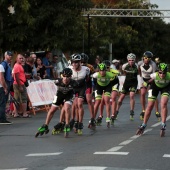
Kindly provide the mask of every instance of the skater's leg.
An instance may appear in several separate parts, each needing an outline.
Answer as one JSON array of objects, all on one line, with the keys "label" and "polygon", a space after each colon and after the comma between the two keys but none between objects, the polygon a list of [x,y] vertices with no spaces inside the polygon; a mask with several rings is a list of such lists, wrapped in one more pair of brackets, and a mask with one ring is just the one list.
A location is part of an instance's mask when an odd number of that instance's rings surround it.
[{"label": "skater's leg", "polygon": [[119,111],[120,108],[124,99],[126,95],[127,94],[121,93],[119,97],[116,109],[116,111]]},{"label": "skater's leg", "polygon": [[88,106],[90,113],[90,117],[93,118],[94,118],[94,106],[92,102],[92,94],[86,94],[86,100],[88,104]]},{"label": "skater's leg", "polygon": [[49,124],[55,112],[57,111],[58,107],[57,107],[53,105],[52,105],[49,111],[48,111],[45,123],[46,125],[50,125]]},{"label": "skater's leg", "polygon": [[104,103],[105,105],[104,99],[104,95],[102,95],[102,97],[101,102],[99,107],[100,113],[100,115],[98,116],[103,117]]},{"label": "skater's leg", "polygon": [[135,92],[130,92],[129,96],[130,98],[130,110],[134,111],[135,103],[135,98],[134,100]]}]

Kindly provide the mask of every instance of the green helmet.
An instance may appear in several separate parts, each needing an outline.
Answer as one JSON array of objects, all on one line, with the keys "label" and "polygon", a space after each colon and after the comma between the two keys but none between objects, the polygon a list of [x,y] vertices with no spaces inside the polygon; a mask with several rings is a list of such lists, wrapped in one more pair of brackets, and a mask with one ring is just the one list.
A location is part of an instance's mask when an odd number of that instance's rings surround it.
[{"label": "green helmet", "polygon": [[100,63],[99,65],[98,63],[98,69],[101,71],[105,71],[106,69],[106,65],[104,63]]},{"label": "green helmet", "polygon": [[167,72],[168,70],[168,65],[164,63],[160,63],[158,66],[158,68],[160,71]]}]

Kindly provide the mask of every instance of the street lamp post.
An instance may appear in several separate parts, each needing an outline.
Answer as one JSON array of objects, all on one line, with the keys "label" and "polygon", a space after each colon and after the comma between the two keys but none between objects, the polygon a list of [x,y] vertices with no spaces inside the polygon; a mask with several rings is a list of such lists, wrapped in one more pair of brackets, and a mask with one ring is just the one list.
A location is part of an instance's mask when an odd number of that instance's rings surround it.
[{"label": "street lamp post", "polygon": [[90,18],[89,13],[87,17],[88,19],[88,55],[90,58],[90,36],[91,38],[90,31]]}]

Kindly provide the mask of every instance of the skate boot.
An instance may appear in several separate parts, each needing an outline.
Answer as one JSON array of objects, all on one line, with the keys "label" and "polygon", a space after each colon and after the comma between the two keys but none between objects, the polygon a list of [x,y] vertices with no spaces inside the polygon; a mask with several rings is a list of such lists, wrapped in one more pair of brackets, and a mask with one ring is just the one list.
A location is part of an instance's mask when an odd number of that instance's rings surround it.
[{"label": "skate boot", "polygon": [[116,121],[117,118],[118,120],[118,115],[119,111],[116,111],[114,115]]},{"label": "skate boot", "polygon": [[111,121],[109,117],[106,118],[107,127],[110,128],[110,121]]},{"label": "skate boot", "polygon": [[140,127],[139,125],[138,131],[137,129],[136,135],[142,135],[143,134],[146,127],[145,123],[144,125],[143,123]]},{"label": "skate boot", "polygon": [[83,123],[79,122],[78,125],[78,135],[82,135]]},{"label": "skate boot", "polygon": [[161,114],[159,112],[155,112],[155,114],[159,122],[161,121]]},{"label": "skate boot", "polygon": [[130,110],[130,120],[134,120],[134,111],[132,110]]},{"label": "skate boot", "polygon": [[115,115],[112,115],[110,119],[111,121],[111,125],[114,125],[115,117]]},{"label": "skate boot", "polygon": [[70,122],[70,130],[72,130],[74,126],[75,120],[73,118]]},{"label": "skate boot", "polygon": [[78,131],[78,126],[79,122],[77,121],[75,121],[74,126],[74,132],[77,133]]},{"label": "skate boot", "polygon": [[140,115],[140,120],[144,120],[144,117],[145,111],[142,111]]},{"label": "skate boot", "polygon": [[49,132],[48,125],[45,124],[43,125],[39,128],[38,127],[38,131],[35,135],[35,137],[38,137],[40,135],[41,137],[44,133],[47,134]]},{"label": "skate boot", "polygon": [[101,125],[103,116],[101,117],[99,116],[96,120],[96,125],[99,126]]},{"label": "skate boot", "polygon": [[160,136],[163,137],[165,136],[166,124],[164,123],[162,123],[161,126]]},{"label": "skate boot", "polygon": [[64,131],[65,126],[66,122],[64,121],[60,122],[62,123],[61,130],[62,131]]},{"label": "skate boot", "polygon": [[88,128],[92,129],[93,131],[95,129],[96,125],[95,119],[93,118],[92,117],[90,121],[89,119],[89,123]]},{"label": "skate boot", "polygon": [[52,131],[52,135],[54,135],[59,134],[62,130],[62,126],[64,125],[60,122],[56,125],[55,125],[53,130]]},{"label": "skate boot", "polygon": [[67,138],[69,134],[70,130],[70,125],[66,124],[64,128],[64,137]]}]

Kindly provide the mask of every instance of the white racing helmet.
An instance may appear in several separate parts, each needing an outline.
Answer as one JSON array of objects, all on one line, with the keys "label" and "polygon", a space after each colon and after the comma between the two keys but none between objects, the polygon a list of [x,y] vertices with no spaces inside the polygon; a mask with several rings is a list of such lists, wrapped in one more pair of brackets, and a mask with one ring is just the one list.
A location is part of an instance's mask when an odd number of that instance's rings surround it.
[{"label": "white racing helmet", "polygon": [[132,53],[131,53],[127,55],[127,59],[130,60],[135,60],[136,59],[136,55]]}]

